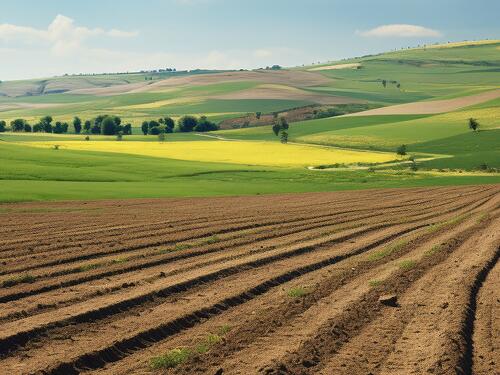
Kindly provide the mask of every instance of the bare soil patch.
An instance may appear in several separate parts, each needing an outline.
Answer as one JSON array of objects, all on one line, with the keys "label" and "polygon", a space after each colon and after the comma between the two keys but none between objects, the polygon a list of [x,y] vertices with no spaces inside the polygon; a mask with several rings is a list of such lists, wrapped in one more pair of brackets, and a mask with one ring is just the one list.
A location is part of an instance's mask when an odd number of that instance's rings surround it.
[{"label": "bare soil patch", "polygon": [[[316,373],[361,374],[438,373],[487,373],[496,367],[498,330],[493,318],[498,308],[496,291],[500,237],[500,185],[382,190],[241,197],[4,204],[0,216],[0,369],[14,374],[153,373],[151,363],[170,363],[166,353],[182,353],[182,360],[167,371],[180,374],[303,374]],[[397,301],[391,305],[380,303],[380,296],[395,295]]]}]

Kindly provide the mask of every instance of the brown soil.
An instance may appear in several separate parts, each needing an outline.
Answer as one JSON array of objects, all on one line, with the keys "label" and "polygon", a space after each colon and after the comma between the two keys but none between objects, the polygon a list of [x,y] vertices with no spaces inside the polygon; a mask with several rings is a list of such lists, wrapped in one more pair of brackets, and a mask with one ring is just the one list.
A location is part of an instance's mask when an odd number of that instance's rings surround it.
[{"label": "brown soil", "polygon": [[494,90],[478,94],[451,99],[416,102],[397,105],[374,109],[362,112],[345,115],[346,116],[357,116],[380,115],[413,114],[432,114],[448,112],[489,101],[500,97],[500,90]]},{"label": "brown soil", "polygon": [[170,78],[154,82],[128,84],[105,88],[96,88],[71,91],[70,93],[102,95],[113,95],[123,93],[130,93],[156,91],[161,91],[170,88],[189,86],[201,86],[225,82],[252,81],[261,82],[267,84],[279,84],[296,87],[307,87],[324,85],[332,82],[332,79],[317,73],[291,70],[273,71],[244,71],[194,75],[181,77]]},{"label": "brown soil", "polygon": [[[497,321],[500,241],[500,185],[302,194],[248,197],[8,204],[0,206],[0,306],[0,373],[75,374],[79,373],[144,374],[154,372],[150,367],[151,358],[184,346],[193,352],[187,361],[173,369],[159,371],[183,374],[423,374],[493,374],[498,365],[499,329]],[[231,329],[201,354],[195,351],[210,333],[218,333],[223,325]],[[397,307],[381,305],[379,296],[396,293]],[[289,296],[293,288],[306,291],[303,295]]]}]

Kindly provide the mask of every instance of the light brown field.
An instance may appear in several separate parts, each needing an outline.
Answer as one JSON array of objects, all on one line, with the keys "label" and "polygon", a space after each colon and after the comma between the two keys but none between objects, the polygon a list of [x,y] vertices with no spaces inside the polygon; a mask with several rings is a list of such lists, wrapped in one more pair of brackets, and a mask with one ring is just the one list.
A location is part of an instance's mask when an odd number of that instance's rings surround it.
[{"label": "light brown field", "polygon": [[[423,374],[466,374],[491,375],[498,366],[498,325],[491,331],[491,315],[499,308],[495,295],[500,248],[500,185],[462,187],[379,190],[363,192],[317,193],[225,198],[10,204],[0,205],[0,263],[0,370],[10,374],[150,374],[150,359],[176,348],[185,348],[191,352],[189,359],[168,373],[187,374]],[[396,294],[398,303],[388,307],[379,302],[380,295]],[[220,337],[205,350],[199,349],[211,333]]]},{"label": "light brown field", "polygon": [[499,89],[468,96],[451,99],[416,102],[390,106],[370,110],[366,111],[349,114],[344,116],[358,116],[381,115],[414,114],[432,114],[443,113],[478,104],[495,99],[500,98],[500,89]]}]

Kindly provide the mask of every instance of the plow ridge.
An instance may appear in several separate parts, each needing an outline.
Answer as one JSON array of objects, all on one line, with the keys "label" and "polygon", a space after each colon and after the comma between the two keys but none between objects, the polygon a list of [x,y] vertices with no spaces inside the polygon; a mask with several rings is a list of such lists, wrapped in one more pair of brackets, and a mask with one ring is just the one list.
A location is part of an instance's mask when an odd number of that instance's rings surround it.
[{"label": "plow ridge", "polygon": [[[425,337],[426,349],[440,346],[441,337],[451,340],[446,353],[434,349],[433,356],[453,365],[457,374],[473,375],[475,352],[473,337],[480,293],[500,258],[499,233],[492,230],[499,219],[500,189],[499,185],[284,195],[280,202],[274,196],[196,199],[156,200],[87,202],[88,213],[65,212],[71,203],[37,203],[33,209],[48,211],[35,215],[5,211],[13,218],[2,232],[0,260],[4,260],[0,282],[10,281],[0,288],[0,305],[5,308],[0,319],[0,369],[18,374],[147,373],[153,353],[162,354],[176,348],[188,348],[192,354],[172,372],[179,374],[214,373],[222,369],[223,373],[312,374],[394,374],[400,360],[399,374],[411,368],[420,348],[406,345],[418,327],[420,311],[434,315],[433,303],[447,302],[445,307],[436,307],[436,330],[449,323],[440,314],[454,313],[453,327],[442,334]],[[227,337],[206,352],[196,354],[197,342],[227,323],[232,327]],[[378,301],[382,293],[397,294],[398,307],[387,307]],[[66,216],[69,224],[37,243],[52,223],[63,223]],[[19,237],[25,226],[35,225],[35,237],[30,241]],[[432,302],[421,304],[412,298],[414,294],[434,293]],[[375,349],[358,359],[359,343]],[[147,222],[159,224],[159,231],[140,229]],[[81,269],[97,258],[101,268]],[[92,222],[109,221],[109,225],[92,228]],[[307,291],[303,296],[286,292],[303,288]],[[80,220],[83,232],[71,227]],[[457,282],[456,294],[446,287]],[[128,256],[125,262],[112,262],[118,257]],[[440,278],[436,271],[450,269]],[[25,204],[21,210],[30,211],[30,204]],[[129,209],[129,215],[118,214]],[[335,367],[344,361],[345,367]]]}]

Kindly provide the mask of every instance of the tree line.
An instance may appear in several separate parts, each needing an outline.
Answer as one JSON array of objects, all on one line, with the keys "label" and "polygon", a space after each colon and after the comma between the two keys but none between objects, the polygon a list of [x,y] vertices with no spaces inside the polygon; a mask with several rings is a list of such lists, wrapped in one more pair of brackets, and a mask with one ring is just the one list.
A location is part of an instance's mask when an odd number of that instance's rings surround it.
[{"label": "tree line", "polygon": [[206,116],[197,117],[188,115],[180,118],[177,123],[177,129],[175,129],[175,122],[172,118],[168,117],[161,118],[157,121],[154,120],[150,121],[144,121],[142,124],[141,129],[144,135],[156,135],[168,133],[173,133],[174,131],[183,132],[205,132],[218,130],[219,126],[215,123],[208,120]]},{"label": "tree line", "polygon": [[[164,117],[157,120],[143,121],[141,128],[144,135],[157,135],[176,132],[204,132],[218,130],[219,126],[204,116],[198,118],[194,116],[182,116],[177,123],[177,128],[174,120],[170,117]],[[83,133],[88,134],[117,135],[119,136],[132,134],[132,126],[130,123],[124,124],[119,116],[111,115],[100,115],[93,119],[84,121],[76,116],[71,123],[75,134],[79,134]],[[43,116],[35,125],[30,125],[27,120],[21,118],[10,121],[10,130],[14,132],[41,132],[59,134],[63,134],[68,133],[70,125],[68,122],[55,121],[51,116]],[[0,119],[0,132],[4,132],[8,130],[6,122]]]}]

